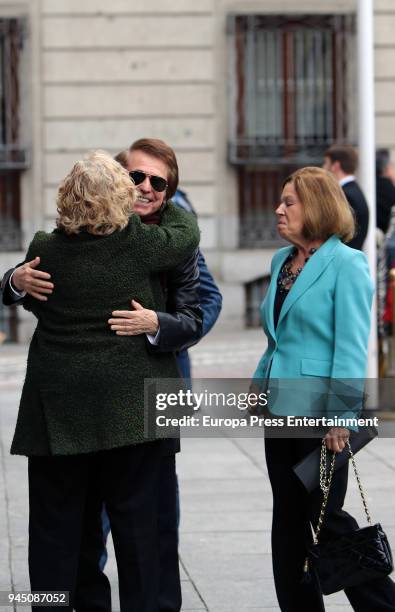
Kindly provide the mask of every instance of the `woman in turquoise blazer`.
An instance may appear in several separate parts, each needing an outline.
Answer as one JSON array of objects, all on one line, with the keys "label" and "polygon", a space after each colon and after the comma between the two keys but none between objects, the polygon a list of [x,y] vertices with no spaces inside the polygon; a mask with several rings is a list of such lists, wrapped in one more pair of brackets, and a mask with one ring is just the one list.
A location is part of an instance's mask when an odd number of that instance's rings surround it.
[{"label": "woman in turquoise blazer", "polygon": [[[273,258],[271,270],[272,281],[267,295],[261,307],[261,316],[265,332],[268,338],[268,348],[261,358],[253,379],[266,380],[270,373],[271,385],[270,411],[277,415],[323,416],[348,418],[356,415],[358,395],[362,398],[367,358],[367,347],[370,325],[370,314],[373,292],[373,287],[365,255],[361,252],[346,246],[335,234],[319,246],[313,256],[307,253],[309,261],[292,290],[286,295],[275,328],[274,321],[274,308],[278,286],[276,281],[285,262],[293,257],[294,247],[286,247],[278,251]],[[347,387],[355,402],[353,411],[333,394],[328,398],[328,380],[335,380]],[[281,385],[272,382],[282,378]],[[321,389],[322,393],[319,402],[318,395]]]},{"label": "woman in turquoise blazer", "polygon": [[[280,204],[276,211],[279,235],[293,245],[280,249],[274,256],[271,269],[271,283],[261,309],[263,327],[268,339],[268,347],[260,360],[254,375],[254,384],[270,390],[269,409],[275,415],[355,417],[356,404],[361,397],[366,369],[373,285],[364,253],[345,246],[354,233],[354,222],[351,210],[335,178],[323,169],[310,167],[296,171],[285,181]],[[271,438],[267,435],[265,443],[268,471],[273,493],[272,551],[274,579],[281,612],[321,612],[325,610],[319,583],[313,575],[311,583],[301,582],[307,549],[312,540],[311,525],[316,526],[322,501],[319,490],[308,494],[291,468],[322,441],[316,438]],[[321,540],[358,528],[356,520],[342,509],[347,487],[348,465],[336,471],[320,536]],[[386,577],[346,590],[346,594],[354,610],[358,612],[395,610],[395,587],[390,578]],[[349,429],[333,426],[325,436],[327,447],[337,452],[342,451],[349,436]],[[339,396],[327,392],[337,384],[351,391]]]}]

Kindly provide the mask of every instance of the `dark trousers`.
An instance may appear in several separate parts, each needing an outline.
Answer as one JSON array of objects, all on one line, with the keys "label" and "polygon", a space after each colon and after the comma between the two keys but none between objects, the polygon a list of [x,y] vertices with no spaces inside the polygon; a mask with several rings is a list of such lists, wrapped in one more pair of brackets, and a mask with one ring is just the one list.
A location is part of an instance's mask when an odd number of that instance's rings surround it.
[{"label": "dark trousers", "polygon": [[[158,487],[158,534],[159,568],[159,587],[157,608],[158,612],[180,612],[182,602],[178,555],[178,520],[177,497],[177,480],[175,462],[175,454],[161,457],[159,482]],[[108,521],[102,521],[102,503],[95,490],[91,489],[87,504],[83,532],[84,536],[81,550],[75,604],[76,612],[111,612],[111,603],[110,586],[103,570],[103,552],[105,552],[105,544],[109,531],[109,527],[103,530]]]},{"label": "dark trousers", "polygon": [[106,541],[110,530],[110,521],[107,513],[103,507],[103,503],[95,488],[90,488],[84,515],[83,533],[80,552],[75,597],[75,609],[79,612],[111,612],[111,589],[109,581],[103,570],[107,559]]},{"label": "dark trousers", "polygon": [[159,612],[180,612],[182,603],[181,587],[179,569],[178,546],[179,503],[177,479],[175,461],[175,454],[162,457],[159,491],[159,546],[159,604],[158,608]]},{"label": "dark trousers", "polygon": [[[29,566],[31,590],[40,591],[70,591],[70,611],[75,607],[75,593],[78,574],[80,549],[84,541],[83,528],[84,516],[94,510],[88,491],[96,490],[98,499],[104,500],[110,520],[118,568],[119,590],[121,612],[157,612],[159,571],[157,536],[157,504],[159,472],[162,456],[160,443],[153,442],[91,454],[67,457],[29,457],[29,493],[30,509],[29,532]],[[89,612],[101,611],[103,602],[99,596],[89,608]],[[105,576],[101,585],[108,587]],[[99,550],[99,539],[95,544]]]},{"label": "dark trousers", "polygon": [[[320,439],[275,439],[265,438],[266,458],[273,496],[272,550],[275,585],[280,608],[282,612],[321,612],[325,610],[322,595],[317,581],[313,575],[311,584],[301,583],[307,547],[312,541],[310,523],[316,528],[322,501],[321,491],[318,489],[309,495],[292,470],[292,466],[322,443]],[[348,465],[336,471],[334,475],[320,538],[321,542],[338,534],[357,529],[358,525],[354,518],[342,509],[347,487]],[[344,590],[355,612],[395,612],[395,585],[388,576]]]}]

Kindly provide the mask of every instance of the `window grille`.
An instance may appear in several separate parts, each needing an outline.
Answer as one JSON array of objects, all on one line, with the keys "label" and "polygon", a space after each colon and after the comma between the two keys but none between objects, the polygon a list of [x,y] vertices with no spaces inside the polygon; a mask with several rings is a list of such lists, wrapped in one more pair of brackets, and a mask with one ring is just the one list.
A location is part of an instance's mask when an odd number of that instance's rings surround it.
[{"label": "window grille", "polygon": [[281,240],[278,236],[277,229],[277,219],[274,212],[279,203],[283,183],[287,176],[295,170],[296,166],[279,165],[278,167],[273,165],[264,167],[248,166],[240,166],[238,170],[238,186],[239,192],[238,196],[239,204],[240,224],[239,228],[240,246],[248,248],[275,247],[281,245]]},{"label": "window grille", "polygon": [[240,164],[252,162],[262,164],[273,162],[303,165],[310,163],[321,163],[323,150],[335,142],[354,141],[355,129],[349,109],[349,104],[354,86],[353,52],[355,43],[354,36],[354,17],[349,15],[323,16],[253,16],[231,15],[228,22],[229,57],[230,121],[229,156],[231,163]]},{"label": "window grille", "polygon": [[0,19],[0,251],[19,250],[21,246],[20,191],[20,172],[27,167],[26,151],[20,145],[20,54],[22,49],[24,32],[24,20],[12,19]]},{"label": "window grille", "polygon": [[355,104],[354,65],[355,21],[352,15],[230,15],[228,19],[229,93],[229,133],[228,152],[229,162],[237,166],[239,194],[240,247],[261,248],[279,244],[276,229],[276,221],[273,211],[279,199],[283,180],[296,168],[308,165],[322,165],[324,150],[334,143],[349,143],[355,140],[354,112],[350,112],[351,103]]}]

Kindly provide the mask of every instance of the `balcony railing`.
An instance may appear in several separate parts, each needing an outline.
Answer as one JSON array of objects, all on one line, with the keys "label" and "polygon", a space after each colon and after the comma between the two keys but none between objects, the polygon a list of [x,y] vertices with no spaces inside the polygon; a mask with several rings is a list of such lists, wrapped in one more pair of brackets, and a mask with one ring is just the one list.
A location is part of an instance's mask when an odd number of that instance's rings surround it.
[{"label": "balcony railing", "polygon": [[[309,138],[303,137],[286,140],[282,138],[265,138],[261,136],[257,137],[238,137],[228,142],[228,158],[230,162],[235,165],[255,164],[261,166],[291,166],[300,167],[308,165],[321,165],[323,160],[324,153],[335,141],[328,138]],[[337,139],[335,144],[350,144],[350,139]]]}]

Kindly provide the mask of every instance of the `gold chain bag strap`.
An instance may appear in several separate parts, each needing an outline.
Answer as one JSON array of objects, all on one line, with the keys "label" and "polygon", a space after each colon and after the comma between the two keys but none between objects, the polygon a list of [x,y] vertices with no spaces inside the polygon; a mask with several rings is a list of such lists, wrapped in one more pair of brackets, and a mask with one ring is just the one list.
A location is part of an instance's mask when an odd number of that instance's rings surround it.
[{"label": "gold chain bag strap", "polygon": [[372,524],[363,487],[357,469],[354,455],[348,441],[347,448],[353,467],[367,520],[368,526],[339,535],[335,535],[329,540],[319,543],[319,537],[324,521],[325,512],[328,502],[337,454],[333,451],[328,470],[327,461],[327,449],[324,439],[321,446],[320,464],[320,486],[323,496],[320,514],[316,528],[313,534],[313,544],[310,548],[304,566],[304,582],[308,582],[309,571],[315,573],[320,583],[322,592],[327,595],[391,573],[393,569],[393,559],[387,537],[379,523]]}]

